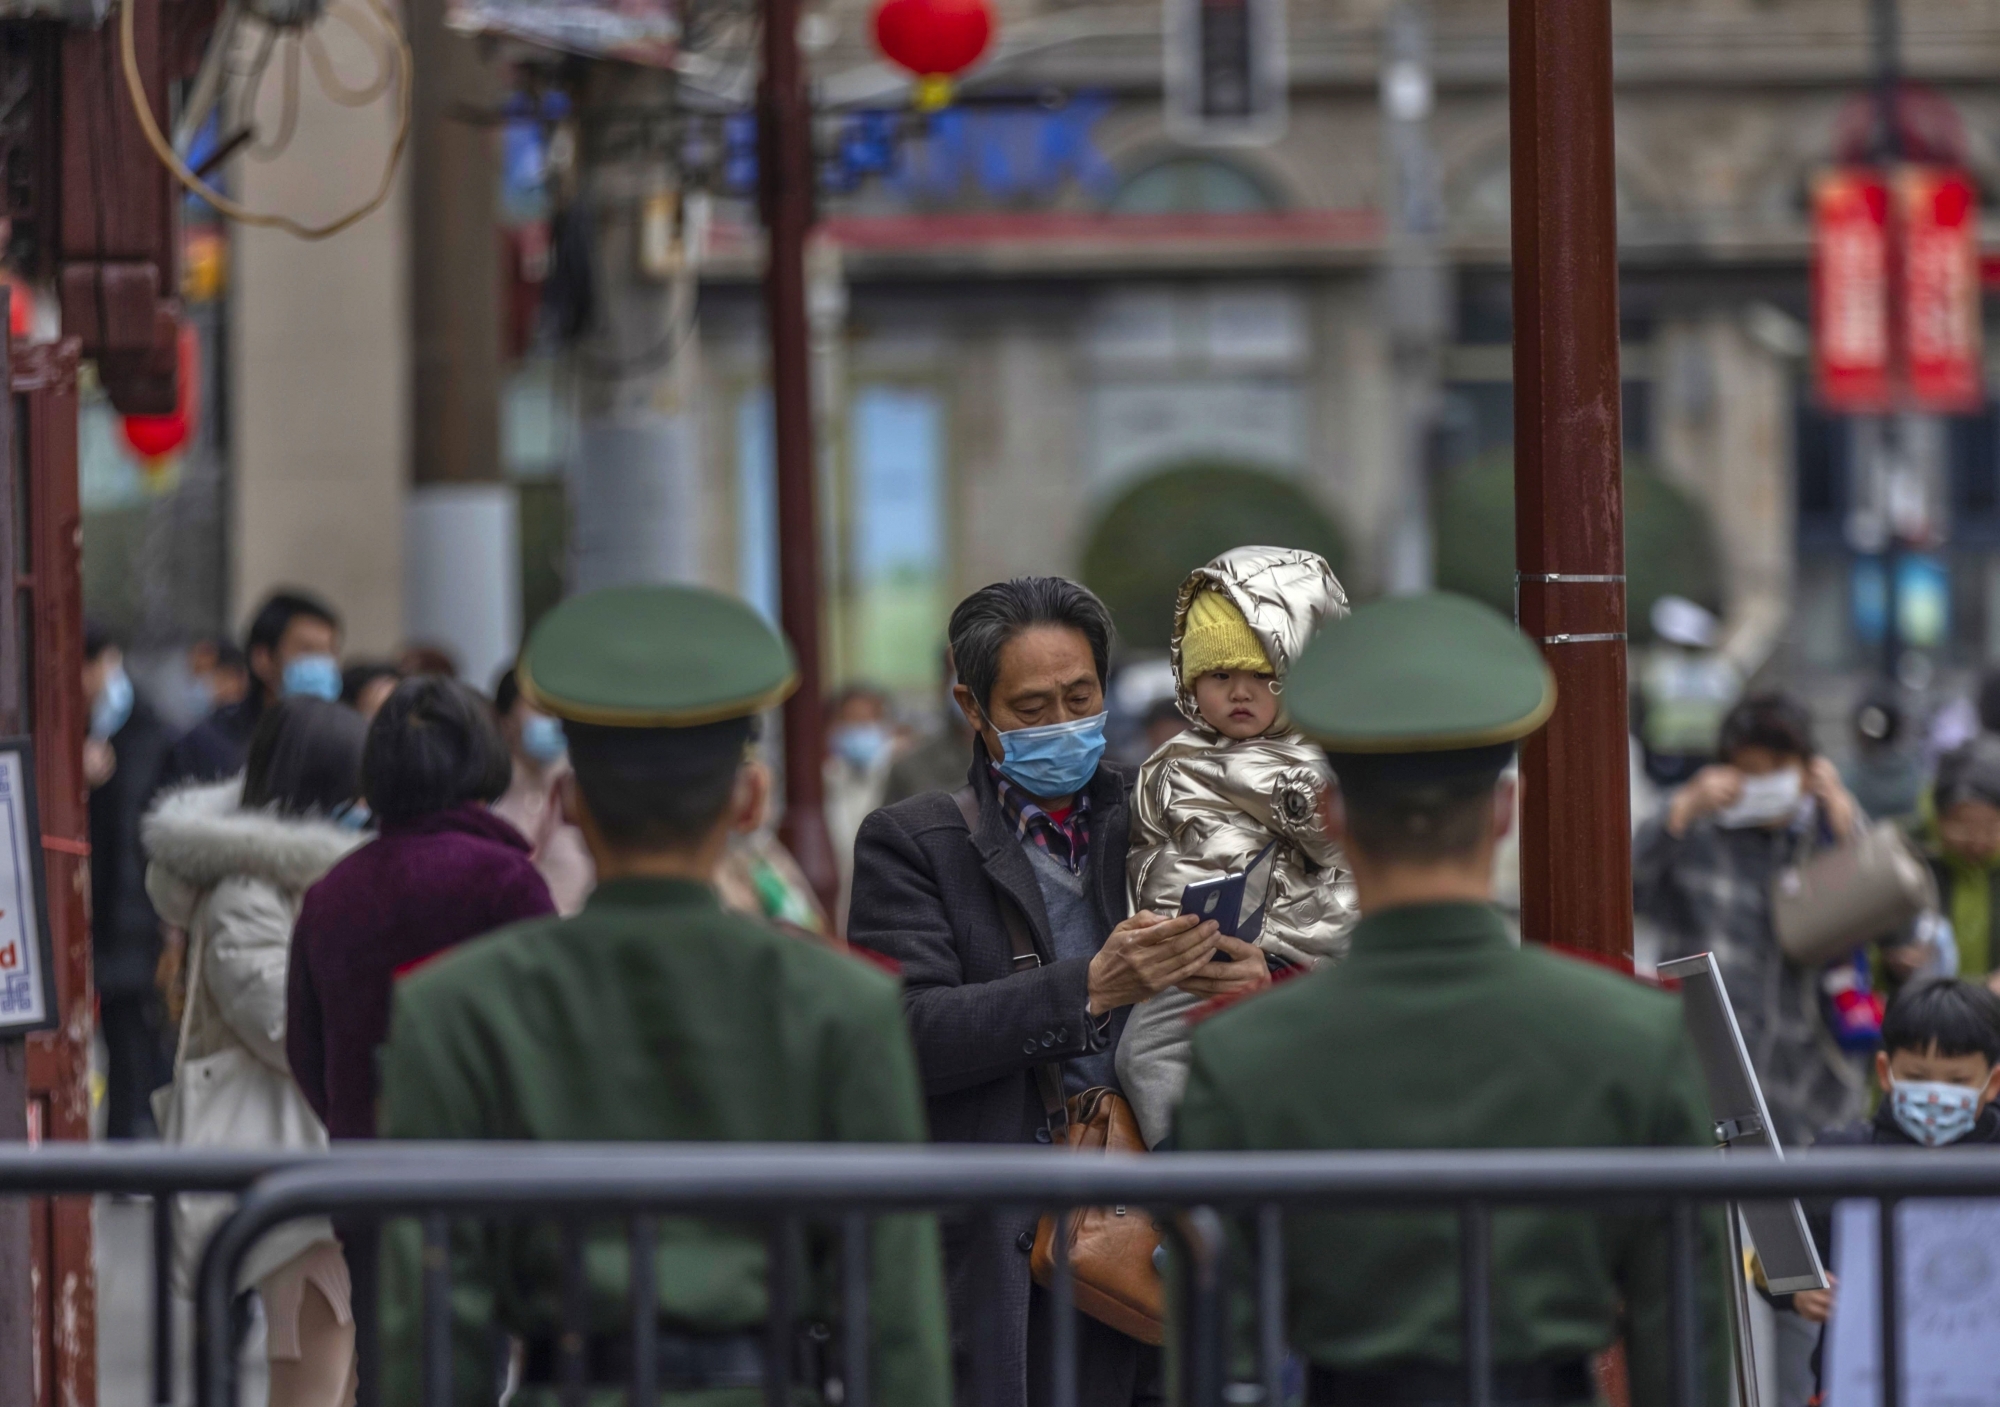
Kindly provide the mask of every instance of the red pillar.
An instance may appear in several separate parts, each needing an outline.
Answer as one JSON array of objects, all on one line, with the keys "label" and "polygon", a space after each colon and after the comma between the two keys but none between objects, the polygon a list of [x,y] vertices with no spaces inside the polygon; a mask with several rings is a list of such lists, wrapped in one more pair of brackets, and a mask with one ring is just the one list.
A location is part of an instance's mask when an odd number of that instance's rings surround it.
[{"label": "red pillar", "polygon": [[1610,0],[1509,0],[1515,408],[1516,540],[1520,624],[1541,645],[1559,684],[1558,705],[1547,727],[1523,747],[1521,854],[1523,936],[1584,951],[1629,967],[1632,935],[1617,261]]},{"label": "red pillar", "polygon": [[804,247],[814,214],[809,100],[797,38],[799,0],[765,0],[763,77],[758,104],[761,202],[767,231],[766,308],[770,346],[779,545],[781,623],[796,652],[801,683],[783,710],[785,811],[779,832],[831,915],[839,884],[824,818],[819,544],[815,503],[815,450],[812,420]]}]

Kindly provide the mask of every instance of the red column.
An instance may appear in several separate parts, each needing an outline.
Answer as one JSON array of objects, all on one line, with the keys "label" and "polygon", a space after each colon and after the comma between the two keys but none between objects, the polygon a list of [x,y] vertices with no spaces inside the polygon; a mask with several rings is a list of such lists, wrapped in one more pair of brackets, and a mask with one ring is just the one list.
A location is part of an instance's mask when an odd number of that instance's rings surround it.
[{"label": "red column", "polygon": [[831,915],[839,884],[824,819],[820,590],[804,247],[814,213],[809,101],[797,38],[799,0],[766,0],[763,30],[764,70],[758,105],[761,202],[768,237],[765,295],[770,345],[779,546],[781,623],[797,655],[801,684],[783,709],[785,811],[779,832]]},{"label": "red column", "polygon": [[1520,626],[1540,642],[1558,682],[1559,700],[1550,723],[1522,752],[1522,931],[1529,938],[1576,949],[1629,966],[1632,934],[1617,268],[1610,6],[1607,0],[1509,0],[1516,466],[1516,543]]}]

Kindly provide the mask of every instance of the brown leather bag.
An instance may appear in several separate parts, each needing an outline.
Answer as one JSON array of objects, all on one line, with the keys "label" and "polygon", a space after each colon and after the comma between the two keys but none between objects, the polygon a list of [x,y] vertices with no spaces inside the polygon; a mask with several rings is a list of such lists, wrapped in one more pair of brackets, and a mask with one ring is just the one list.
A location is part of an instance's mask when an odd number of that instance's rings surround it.
[{"label": "brown leather bag", "polygon": [[[1164,1291],[1154,1255],[1161,1241],[1153,1219],[1144,1209],[1120,1206],[1078,1209],[1067,1212],[1069,1261],[1076,1309],[1120,1332],[1155,1347],[1164,1342]],[[1088,1154],[1140,1154],[1148,1151],[1129,1103],[1115,1091],[1097,1086],[1064,1101],[1060,1065],[1052,1061],[1033,1067],[1034,1078],[1052,1140],[1065,1151]],[[1013,971],[1041,965],[1024,915],[1002,895],[998,903],[1009,938]],[[1031,1276],[1045,1289],[1053,1284],[1055,1217],[1046,1215],[1039,1221],[1030,1259]],[[977,831],[977,801],[971,787],[964,787],[952,795],[970,834]]]},{"label": "brown leather bag", "polygon": [[[1085,1314],[1134,1339],[1157,1347],[1164,1341],[1164,1294],[1154,1256],[1161,1239],[1152,1216],[1143,1208],[1121,1206],[1074,1209],[1066,1213],[1075,1306]],[[1117,1155],[1147,1152],[1129,1102],[1112,1090],[1100,1087],[1086,1091],[1068,1100],[1065,1148],[1071,1152]],[[1034,1281],[1047,1289],[1053,1282],[1056,1217],[1044,1215],[1038,1226],[1029,1265]]]}]

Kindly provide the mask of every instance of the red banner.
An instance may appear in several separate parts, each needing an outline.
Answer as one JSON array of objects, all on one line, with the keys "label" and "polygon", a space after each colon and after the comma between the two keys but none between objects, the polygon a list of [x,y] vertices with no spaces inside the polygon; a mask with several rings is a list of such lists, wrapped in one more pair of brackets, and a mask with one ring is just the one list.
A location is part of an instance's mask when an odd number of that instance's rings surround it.
[{"label": "red banner", "polygon": [[1903,337],[1910,399],[1916,409],[1943,413],[1976,411],[1985,399],[1977,231],[1978,201],[1968,176],[1949,168],[1912,166],[1897,170],[1896,187],[1902,273]]},{"label": "red banner", "polygon": [[1888,267],[1887,189],[1877,173],[1865,168],[1840,168],[1820,174],[1814,186],[1814,345],[1817,390],[1824,409],[1838,413],[1880,412],[1889,408],[1891,397]]}]

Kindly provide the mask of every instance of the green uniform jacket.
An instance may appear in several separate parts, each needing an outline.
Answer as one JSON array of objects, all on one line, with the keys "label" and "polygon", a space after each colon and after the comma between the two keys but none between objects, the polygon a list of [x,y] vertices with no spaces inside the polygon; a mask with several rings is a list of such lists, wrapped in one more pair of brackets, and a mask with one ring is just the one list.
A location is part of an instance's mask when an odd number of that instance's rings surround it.
[{"label": "green uniform jacket", "polygon": [[[1192,1151],[1712,1146],[1712,1122],[1677,1000],[1610,972],[1531,946],[1515,948],[1496,910],[1480,904],[1437,904],[1384,910],[1356,926],[1348,958],[1213,1018],[1195,1031],[1191,1077],[1178,1120],[1179,1147]],[[1523,1364],[1581,1357],[1607,1346],[1626,1329],[1634,1407],[1665,1403],[1670,1386],[1666,1215],[1620,1216],[1504,1209],[1494,1212],[1492,1329],[1496,1363]],[[1288,1214],[1286,1238],[1290,1344],[1317,1365],[1354,1371],[1459,1362],[1458,1224],[1455,1214]],[[1728,1402],[1723,1227],[1717,1213],[1702,1225],[1705,1401]]]},{"label": "green uniform jacket", "polygon": [[[724,911],[706,886],[670,880],[616,880],[601,885],[578,916],[519,924],[457,950],[398,983],[389,1040],[381,1052],[381,1132],[386,1138],[682,1142],[923,1142],[922,1094],[895,981],[876,968]],[[554,1227],[498,1221],[454,1226],[455,1402],[492,1405],[490,1324],[526,1337],[552,1337],[560,1325],[558,1241]],[[907,1215],[878,1218],[872,1247],[875,1392],[884,1407],[949,1407],[950,1387],[940,1254],[932,1217]],[[675,1218],[661,1223],[657,1250],[662,1325],[681,1332],[725,1332],[760,1325],[766,1311],[765,1244],[761,1229]],[[383,1290],[386,1402],[418,1402],[419,1234],[405,1222],[386,1238]],[[586,1258],[593,1334],[623,1333],[629,1268],[622,1227],[594,1227]],[[836,1236],[807,1230],[801,1316],[834,1322]],[[703,1403],[759,1399],[750,1389],[700,1394]]]}]

